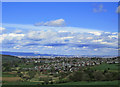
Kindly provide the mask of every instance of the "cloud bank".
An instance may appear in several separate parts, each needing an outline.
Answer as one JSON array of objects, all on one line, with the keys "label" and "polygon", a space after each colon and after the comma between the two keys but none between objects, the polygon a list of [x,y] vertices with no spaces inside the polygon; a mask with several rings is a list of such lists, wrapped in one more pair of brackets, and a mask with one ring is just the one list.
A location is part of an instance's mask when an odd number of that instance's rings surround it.
[{"label": "cloud bank", "polygon": [[[118,33],[116,32],[107,32],[95,30],[89,29],[80,28],[72,27],[59,27],[41,26],[37,27],[32,25],[28,25],[10,24],[4,24],[4,27],[7,29],[1,34],[0,35],[0,42],[2,45],[4,51],[14,51],[35,52],[42,53],[53,54],[78,55],[117,55],[118,48]],[[12,26],[12,25],[16,25],[17,26]]]}]

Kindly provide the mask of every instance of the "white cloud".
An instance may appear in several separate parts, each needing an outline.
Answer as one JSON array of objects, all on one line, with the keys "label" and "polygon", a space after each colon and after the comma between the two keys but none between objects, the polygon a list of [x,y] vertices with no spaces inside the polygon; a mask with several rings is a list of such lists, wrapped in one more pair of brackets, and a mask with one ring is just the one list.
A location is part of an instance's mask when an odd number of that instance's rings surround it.
[{"label": "white cloud", "polygon": [[100,12],[106,12],[107,11],[101,3],[100,5],[99,5],[95,8],[93,8],[93,12],[97,13]]},{"label": "white cloud", "polygon": [[5,30],[5,28],[1,27],[0,26],[0,31]]},{"label": "white cloud", "polygon": [[63,19],[56,19],[58,20],[54,20],[45,22],[40,22],[35,24],[35,26],[51,26],[58,27],[65,26],[65,20]]},{"label": "white cloud", "polygon": [[83,46],[83,49],[87,49],[89,47]]},{"label": "white cloud", "polygon": [[30,39],[36,40],[47,39],[49,38],[49,40],[52,38],[56,37],[57,33],[50,31],[31,31],[27,33],[27,37]]},{"label": "white cloud", "polygon": [[17,30],[15,31],[13,32],[15,33],[22,33],[22,30]]},{"label": "white cloud", "polygon": [[0,42],[1,44],[4,39],[1,34],[0,37]]},{"label": "white cloud", "polygon": [[6,23],[2,25],[7,28],[12,28],[12,30],[15,29],[13,30],[20,29],[26,31],[30,30],[33,31],[31,30],[38,31],[42,31],[40,30],[46,31],[50,30],[54,31],[58,31],[62,33],[63,32],[72,32],[70,33],[79,32],[102,32],[99,30],[95,29],[91,29],[76,27],[55,27],[43,26],[39,26],[39,27],[32,25],[16,24],[6,24]]},{"label": "white cloud", "polygon": [[23,46],[20,45],[16,45],[18,46],[14,46],[13,49],[19,49]]},{"label": "white cloud", "polygon": [[4,29],[5,31],[5,28],[1,27],[0,28],[0,32],[1,34]]},{"label": "white cloud", "polygon": [[48,48],[53,48],[53,46],[42,46]]},{"label": "white cloud", "polygon": [[99,49],[94,49],[94,51],[97,51]]},{"label": "white cloud", "polygon": [[97,36],[101,35],[101,32],[88,32],[94,34],[95,35],[99,35]]},{"label": "white cloud", "polygon": [[63,37],[60,39],[68,39],[73,38],[75,37]]},{"label": "white cloud", "polygon": [[93,39],[93,37],[87,37],[87,39]]},{"label": "white cloud", "polygon": [[[115,53],[118,45],[118,33],[116,32],[110,32],[96,31],[88,29],[72,27],[47,27],[49,26],[43,27],[41,26],[37,29],[34,25],[33,29],[30,29],[29,31],[30,26],[26,25],[26,26],[21,25],[16,25],[18,29],[18,26],[19,26],[19,29],[20,33],[18,32],[16,32],[16,28],[12,30],[10,29],[8,33],[7,31],[1,34],[0,35],[0,42],[3,42],[3,49],[13,50],[18,50],[33,51],[37,51],[41,53],[51,53],[68,54],[74,54],[78,55],[83,54],[110,54]],[[24,26],[25,28],[27,28],[23,31]],[[107,48],[111,49],[108,51],[107,51],[108,49]],[[9,29],[8,26],[7,29]],[[74,33],[73,31],[74,29]]]},{"label": "white cloud", "polygon": [[23,39],[25,35],[24,34],[20,34],[11,33],[7,34],[4,34],[0,35],[1,37],[1,42],[0,40],[1,44],[3,41],[6,43],[10,42],[13,43],[17,41],[17,42],[22,40]]},{"label": "white cloud", "polygon": [[112,35],[108,36],[110,39],[114,38],[118,38],[118,35]]},{"label": "white cloud", "polygon": [[59,31],[58,32],[62,33],[65,32],[69,32],[67,31]]},{"label": "white cloud", "polygon": [[[10,37],[24,37],[26,35],[22,34],[19,34],[11,33],[7,35]],[[8,34],[3,34],[6,35]]]},{"label": "white cloud", "polygon": [[102,42],[103,40],[104,39],[100,39],[96,40],[91,41],[93,42]]}]

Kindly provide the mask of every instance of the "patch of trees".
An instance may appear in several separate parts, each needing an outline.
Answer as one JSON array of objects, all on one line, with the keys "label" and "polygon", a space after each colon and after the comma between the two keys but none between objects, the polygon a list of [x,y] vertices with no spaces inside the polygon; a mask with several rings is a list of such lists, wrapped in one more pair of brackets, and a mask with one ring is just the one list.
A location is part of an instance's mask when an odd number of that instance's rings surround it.
[{"label": "patch of trees", "polygon": [[92,70],[88,68],[88,69],[80,71],[75,72],[69,76],[69,80],[72,81],[76,82],[77,81],[107,81],[120,80],[120,73],[118,72],[111,72],[108,70],[101,71],[97,70],[96,72],[96,70]]},{"label": "patch of trees", "polygon": [[58,74],[60,80],[61,79],[66,78],[71,72],[62,72]]}]

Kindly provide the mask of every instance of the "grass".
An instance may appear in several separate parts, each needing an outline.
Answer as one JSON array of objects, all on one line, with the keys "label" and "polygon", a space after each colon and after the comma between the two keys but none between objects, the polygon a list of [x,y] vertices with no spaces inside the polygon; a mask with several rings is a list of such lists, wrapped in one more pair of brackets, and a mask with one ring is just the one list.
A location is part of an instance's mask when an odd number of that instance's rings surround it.
[{"label": "grass", "polygon": [[104,63],[102,64],[97,66],[93,66],[92,68],[98,70],[107,70],[109,67],[109,70],[113,70],[118,71],[119,64],[110,64]]},{"label": "grass", "polygon": [[82,82],[71,82],[58,84],[56,85],[118,85],[118,81],[102,81],[90,82],[80,81]]},{"label": "grass", "polygon": [[1,56],[2,56],[2,61],[3,63],[8,62],[17,61],[22,60],[20,58],[13,56],[7,55],[0,55]]},{"label": "grass", "polygon": [[[118,81],[102,81],[90,82],[83,81],[79,82],[70,82],[66,83],[54,84],[47,84],[50,85],[118,85]],[[7,82],[2,84],[5,85],[39,85],[37,84],[41,85],[41,83],[39,82],[29,82],[25,81],[27,82]]]},{"label": "grass", "polygon": [[2,84],[4,85],[36,85],[41,83],[39,82],[31,82],[28,81],[24,82],[6,82]]},{"label": "grass", "polygon": [[29,65],[25,64],[20,64],[19,67],[24,68],[33,68],[35,66],[32,64],[27,64]]},{"label": "grass", "polygon": [[3,74],[2,72],[2,77],[16,77],[16,74],[11,74],[4,72]]}]

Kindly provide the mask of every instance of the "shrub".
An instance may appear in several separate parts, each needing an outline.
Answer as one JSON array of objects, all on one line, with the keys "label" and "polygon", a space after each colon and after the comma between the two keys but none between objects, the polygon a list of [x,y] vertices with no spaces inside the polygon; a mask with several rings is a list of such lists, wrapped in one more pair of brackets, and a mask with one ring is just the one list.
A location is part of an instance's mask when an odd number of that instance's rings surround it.
[{"label": "shrub", "polygon": [[105,79],[105,78],[104,74],[100,71],[95,71],[93,74],[95,80],[98,81],[104,81]]},{"label": "shrub", "polygon": [[105,74],[105,77],[107,81],[112,81],[113,79],[113,75],[112,74],[108,72],[108,73]]},{"label": "shrub", "polygon": [[51,81],[50,84],[53,84],[53,81]]},{"label": "shrub", "polygon": [[84,72],[79,71],[77,72],[76,72],[69,76],[69,80],[77,82],[75,81],[89,81],[90,79],[89,75],[88,74]]}]

